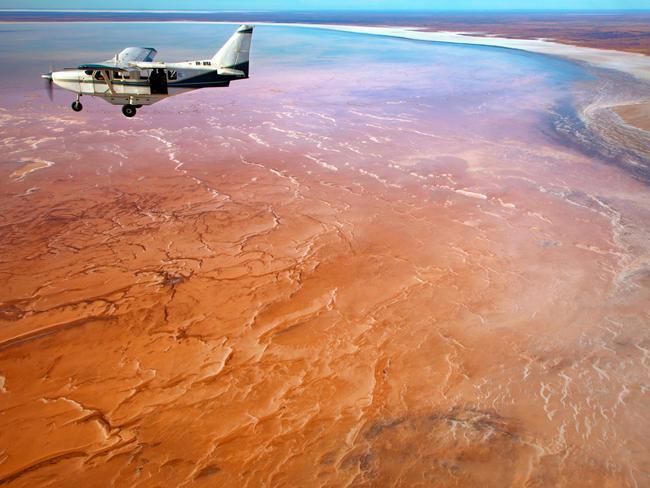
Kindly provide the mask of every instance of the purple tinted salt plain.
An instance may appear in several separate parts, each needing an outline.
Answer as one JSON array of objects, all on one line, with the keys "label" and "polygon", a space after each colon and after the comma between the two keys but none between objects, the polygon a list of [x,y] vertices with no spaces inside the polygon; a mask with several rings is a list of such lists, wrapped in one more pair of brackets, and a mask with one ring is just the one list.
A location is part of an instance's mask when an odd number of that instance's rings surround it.
[{"label": "purple tinted salt plain", "polygon": [[[10,486],[631,486],[648,485],[649,253],[650,193],[634,166],[647,134],[589,120],[594,93],[615,98],[642,90],[630,79],[544,57],[497,49],[445,45],[281,27],[256,30],[252,78],[222,90],[199,91],[142,109],[132,121],[104,102],[87,100],[80,115],[64,109],[69,100],[61,91],[50,106],[32,79],[47,57],[66,47],[83,61],[99,59],[115,38],[158,46],[161,58],[192,57],[192,47],[207,52],[231,27],[196,25],[70,25],[9,26],[0,36],[23,39],[25,50],[51,36],[51,51],[34,54],[2,80],[0,270],[5,285],[0,296],[0,481]],[[88,40],[86,52],[74,49],[74,39]],[[1,62],[17,55],[3,51]]]}]

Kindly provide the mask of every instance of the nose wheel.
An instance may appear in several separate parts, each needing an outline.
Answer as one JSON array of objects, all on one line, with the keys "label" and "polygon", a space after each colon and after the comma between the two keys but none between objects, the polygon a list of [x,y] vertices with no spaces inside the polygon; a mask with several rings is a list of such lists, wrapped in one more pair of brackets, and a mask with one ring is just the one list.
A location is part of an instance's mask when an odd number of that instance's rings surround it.
[{"label": "nose wheel", "polygon": [[132,105],[128,104],[122,107],[122,111],[125,116],[130,118],[135,116],[137,111],[136,107]]},{"label": "nose wheel", "polygon": [[81,94],[79,93],[77,93],[76,100],[71,104],[71,108],[76,112],[80,112],[83,108],[83,106],[80,101]]}]

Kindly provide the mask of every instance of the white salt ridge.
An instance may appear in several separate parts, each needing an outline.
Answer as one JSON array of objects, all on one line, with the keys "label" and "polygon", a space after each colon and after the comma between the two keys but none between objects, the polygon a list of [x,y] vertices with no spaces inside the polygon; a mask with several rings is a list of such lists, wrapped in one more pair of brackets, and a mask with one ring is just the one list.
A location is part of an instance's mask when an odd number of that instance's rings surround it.
[{"label": "white salt ridge", "polygon": [[405,122],[412,122],[412,120],[404,118],[396,117],[383,116],[366,113],[361,112],[354,110],[350,110],[349,112],[355,115],[370,118],[376,120],[388,121]]},{"label": "white salt ridge", "polygon": [[21,163],[30,163],[38,165],[26,170],[22,171],[19,169],[13,172],[11,176],[16,181],[21,181],[28,175],[33,172],[53,166],[55,164],[54,162],[38,158],[21,158]]},{"label": "white salt ridge", "polygon": [[310,155],[305,155],[305,157],[311,160],[319,165],[324,168],[333,171],[338,171],[338,168],[335,166],[327,163],[317,158]]},{"label": "white salt ridge", "polygon": [[471,198],[480,199],[484,200],[487,199],[487,196],[483,194],[469,191],[460,189],[456,189],[455,192],[460,194]]},{"label": "white salt ridge", "polygon": [[270,145],[260,138],[257,134],[253,133],[247,134],[249,135],[247,136],[258,144],[266,147],[270,147]]},{"label": "white salt ridge", "polygon": [[148,134],[148,136],[164,144],[167,149],[167,154],[170,161],[176,164],[175,168],[178,172],[183,165],[183,163],[176,158],[175,145],[169,141],[159,136]]}]

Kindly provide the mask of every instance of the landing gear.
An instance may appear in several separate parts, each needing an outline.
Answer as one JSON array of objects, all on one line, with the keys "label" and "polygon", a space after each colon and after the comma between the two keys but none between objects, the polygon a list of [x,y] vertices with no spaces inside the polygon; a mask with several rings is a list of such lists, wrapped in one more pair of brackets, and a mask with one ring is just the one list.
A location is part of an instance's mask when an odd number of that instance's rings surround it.
[{"label": "landing gear", "polygon": [[130,118],[135,116],[137,111],[135,106],[129,104],[122,106],[122,111],[125,116]]},{"label": "landing gear", "polygon": [[71,106],[74,111],[76,112],[80,112],[83,108],[83,106],[80,101],[80,94],[78,94],[76,99],[72,104]]}]

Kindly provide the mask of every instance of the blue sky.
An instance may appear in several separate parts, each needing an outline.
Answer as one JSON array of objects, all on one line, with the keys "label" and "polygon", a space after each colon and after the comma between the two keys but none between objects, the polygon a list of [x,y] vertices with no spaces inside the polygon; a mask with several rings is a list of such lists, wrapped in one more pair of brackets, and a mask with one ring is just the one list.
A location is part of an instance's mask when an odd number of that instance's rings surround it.
[{"label": "blue sky", "polygon": [[399,10],[407,9],[424,10],[482,10],[505,9],[585,10],[620,9],[650,9],[650,0],[189,0],[62,0],[58,1],[48,0],[0,0],[0,8],[85,9],[171,9],[188,10],[192,9],[203,10],[308,10],[339,9],[380,10],[384,9]]}]

